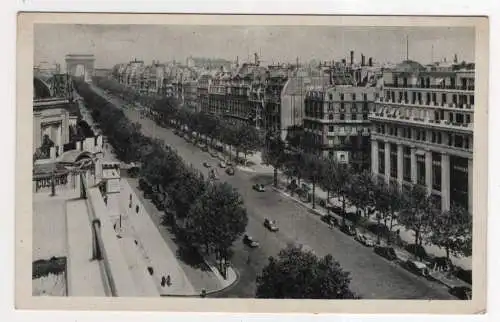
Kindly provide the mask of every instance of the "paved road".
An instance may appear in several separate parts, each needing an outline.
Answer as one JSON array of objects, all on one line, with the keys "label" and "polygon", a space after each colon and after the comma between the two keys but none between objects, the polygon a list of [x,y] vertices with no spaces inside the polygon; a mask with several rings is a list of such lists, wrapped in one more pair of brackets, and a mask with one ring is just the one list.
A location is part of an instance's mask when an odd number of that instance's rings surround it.
[{"label": "paved road", "polygon": [[[345,270],[350,271],[352,278],[351,286],[352,290],[366,299],[454,299],[447,291],[445,287],[416,276],[375,254],[372,249],[366,248],[338,230],[331,230],[318,218],[296,203],[271,190],[261,193],[255,191],[250,187],[256,182],[271,185],[272,175],[255,174],[239,171],[233,176],[228,176],[219,169],[220,179],[228,182],[240,192],[246,205],[249,219],[247,232],[261,243],[258,249],[250,249],[238,241],[234,246],[233,266],[240,272],[240,282],[217,296],[229,297],[253,297],[255,292],[255,277],[266,264],[269,256],[274,256],[289,243],[303,244],[314,250],[317,255],[332,254]],[[173,146],[184,160],[207,174],[207,170],[201,165],[205,160],[216,166],[218,161],[176,135],[169,129],[161,128],[148,119],[140,118],[139,113],[132,109],[124,109],[125,114],[133,121],[141,123],[144,134],[162,139],[167,144]],[[277,220],[280,230],[275,233],[266,230],[262,224],[265,218]],[[115,103],[120,104],[116,99],[110,99]],[[250,265],[247,261],[250,256]]]}]

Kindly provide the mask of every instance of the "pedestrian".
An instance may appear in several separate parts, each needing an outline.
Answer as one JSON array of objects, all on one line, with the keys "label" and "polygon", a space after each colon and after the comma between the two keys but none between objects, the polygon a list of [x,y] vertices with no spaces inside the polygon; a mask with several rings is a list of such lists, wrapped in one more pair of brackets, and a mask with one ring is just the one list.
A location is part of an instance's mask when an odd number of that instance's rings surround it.
[{"label": "pedestrian", "polygon": [[169,275],[167,275],[166,282],[167,286],[171,286],[172,282],[171,284],[171,276]]},{"label": "pedestrian", "polygon": [[166,280],[165,276],[162,276],[161,281],[161,287],[165,287],[166,281]]}]

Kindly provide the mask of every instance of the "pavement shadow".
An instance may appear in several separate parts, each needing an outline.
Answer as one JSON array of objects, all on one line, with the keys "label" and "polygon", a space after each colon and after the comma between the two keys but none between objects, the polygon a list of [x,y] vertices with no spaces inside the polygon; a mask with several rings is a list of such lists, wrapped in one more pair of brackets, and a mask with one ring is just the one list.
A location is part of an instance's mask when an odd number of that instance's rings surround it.
[{"label": "pavement shadow", "polygon": [[257,175],[253,175],[250,179],[253,183],[257,183],[266,185],[270,185],[273,184],[274,179],[273,174],[255,174]]},{"label": "pavement shadow", "polygon": [[193,268],[198,269],[202,271],[210,272],[211,270],[209,266],[205,262],[202,256],[196,248],[190,245],[189,241],[185,237],[180,229],[175,229],[171,223],[168,219],[167,216],[163,216],[162,223],[167,229],[171,235],[171,240],[176,244],[178,248],[176,252],[176,257],[180,260],[185,264]]}]

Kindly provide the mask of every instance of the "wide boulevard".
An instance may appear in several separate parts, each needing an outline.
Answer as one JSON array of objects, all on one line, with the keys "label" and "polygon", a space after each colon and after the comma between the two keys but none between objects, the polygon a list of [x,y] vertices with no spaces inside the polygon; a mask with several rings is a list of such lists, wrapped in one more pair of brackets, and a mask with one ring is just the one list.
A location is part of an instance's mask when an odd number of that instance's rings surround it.
[{"label": "wide boulevard", "polygon": [[[371,248],[367,248],[336,229],[331,229],[316,216],[300,205],[269,188],[264,193],[252,190],[253,183],[262,183],[270,187],[272,180],[272,174],[260,174],[237,170],[235,176],[228,176],[222,169],[218,169],[220,180],[229,182],[234,188],[238,189],[244,200],[248,215],[247,233],[260,243],[258,248],[250,249],[238,240],[234,245],[234,255],[231,261],[240,276],[238,283],[216,295],[222,297],[255,297],[255,279],[257,275],[267,263],[269,256],[274,256],[289,243],[301,244],[311,249],[318,255],[332,254],[344,269],[350,272],[352,278],[351,289],[365,299],[453,299],[445,287],[416,276],[394,264],[375,254]],[[207,169],[201,164],[206,161],[214,167],[218,167],[218,160],[203,152],[197,147],[174,134],[171,129],[162,128],[147,118],[142,118],[137,110],[125,107],[124,111],[129,119],[142,125],[142,130],[145,135],[158,138],[176,149],[178,154],[187,162],[207,174]],[[266,217],[278,221],[279,232],[271,232],[262,225]],[[94,87],[97,92],[119,107],[123,106],[121,101],[108,95],[99,89]]]}]

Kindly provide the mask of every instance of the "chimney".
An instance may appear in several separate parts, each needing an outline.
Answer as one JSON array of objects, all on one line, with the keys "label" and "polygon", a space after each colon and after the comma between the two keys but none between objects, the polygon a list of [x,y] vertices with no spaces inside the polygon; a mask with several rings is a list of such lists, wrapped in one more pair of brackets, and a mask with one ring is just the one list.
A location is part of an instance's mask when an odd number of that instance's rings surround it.
[{"label": "chimney", "polygon": [[346,65],[344,64],[346,64],[346,59],[342,59],[342,64]]},{"label": "chimney", "polygon": [[362,53],[361,56],[361,66],[365,66],[365,57]]},{"label": "chimney", "polygon": [[368,64],[371,68],[373,66],[373,62],[372,57],[369,57]]},{"label": "chimney", "polygon": [[350,64],[353,65],[354,61],[354,52],[352,49],[350,52]]}]

